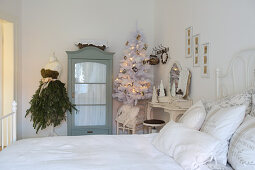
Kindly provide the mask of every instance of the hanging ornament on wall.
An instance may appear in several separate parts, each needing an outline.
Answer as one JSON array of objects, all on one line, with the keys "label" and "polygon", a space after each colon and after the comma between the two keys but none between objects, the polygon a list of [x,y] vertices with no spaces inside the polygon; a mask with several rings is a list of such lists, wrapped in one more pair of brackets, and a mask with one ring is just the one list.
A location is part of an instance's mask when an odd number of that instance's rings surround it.
[{"label": "hanging ornament on wall", "polygon": [[165,47],[162,45],[157,46],[159,47],[154,47],[153,50],[153,54],[151,55],[150,56],[149,64],[151,65],[155,65],[159,64],[160,61],[158,55],[160,55],[161,60],[162,64],[166,64],[168,60],[169,56],[168,54],[169,50],[169,47]]},{"label": "hanging ornament on wall", "polygon": [[166,64],[168,60],[168,54],[169,53],[165,52],[161,54],[161,60],[162,64]]},{"label": "hanging ornament on wall", "polygon": [[124,56],[125,61],[127,58],[127,56]]},{"label": "hanging ornament on wall", "polygon": [[158,62],[160,62],[158,57],[155,55],[150,55],[150,59],[148,61],[150,65],[156,65],[160,63]]}]

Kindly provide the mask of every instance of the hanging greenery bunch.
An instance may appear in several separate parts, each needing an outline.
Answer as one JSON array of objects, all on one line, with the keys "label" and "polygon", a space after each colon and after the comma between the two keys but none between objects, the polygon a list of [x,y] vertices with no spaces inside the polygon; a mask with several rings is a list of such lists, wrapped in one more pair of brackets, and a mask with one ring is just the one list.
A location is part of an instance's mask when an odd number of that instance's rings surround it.
[{"label": "hanging greenery bunch", "polygon": [[[52,69],[42,69],[41,74],[43,78],[40,82],[39,88],[37,89],[30,102],[31,106],[26,112],[25,118],[26,117],[31,114],[31,121],[33,121],[33,126],[37,134],[40,129],[42,130],[46,128],[47,126],[51,126],[55,127],[61,124],[62,120],[66,120],[66,111],[72,113],[72,109],[76,110],[75,106],[69,100],[65,86],[65,84],[58,80],[59,71]],[[55,66],[53,62],[57,62],[55,60],[50,63],[50,67]]]}]

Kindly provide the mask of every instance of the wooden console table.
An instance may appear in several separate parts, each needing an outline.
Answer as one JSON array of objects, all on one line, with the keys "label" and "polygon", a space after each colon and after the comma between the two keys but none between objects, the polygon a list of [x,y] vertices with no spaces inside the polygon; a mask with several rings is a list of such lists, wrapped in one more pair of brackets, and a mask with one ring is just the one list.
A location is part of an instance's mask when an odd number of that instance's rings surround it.
[{"label": "wooden console table", "polygon": [[170,117],[169,121],[170,120],[176,121],[178,117],[182,115],[188,108],[192,106],[192,100],[174,100],[167,103],[156,103],[148,102],[147,111],[147,120],[152,119],[152,114],[151,112],[152,108],[160,108],[165,110],[163,111],[169,113]]}]

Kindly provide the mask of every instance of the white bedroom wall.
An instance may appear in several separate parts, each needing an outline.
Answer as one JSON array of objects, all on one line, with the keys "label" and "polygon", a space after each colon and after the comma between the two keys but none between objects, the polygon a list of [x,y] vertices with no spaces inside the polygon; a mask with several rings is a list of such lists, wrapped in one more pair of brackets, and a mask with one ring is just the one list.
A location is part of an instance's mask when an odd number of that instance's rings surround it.
[{"label": "white bedroom wall", "polygon": [[[43,66],[46,65],[50,56],[55,51],[57,57],[63,66],[63,72],[60,79],[65,83],[67,80],[67,56],[65,51],[78,49],[73,44],[82,39],[98,39],[107,40],[110,47],[107,51],[115,52],[113,65],[114,77],[119,70],[119,61],[122,57],[122,53],[124,45],[131,32],[136,30],[136,20],[138,23],[138,27],[145,33],[149,45],[153,46],[154,38],[154,0],[92,0],[42,0],[23,0],[22,9],[22,71],[22,101],[22,137],[24,138],[40,136],[44,136],[48,134],[47,130],[42,131],[36,135],[29,118],[24,118],[26,111],[29,107],[29,102],[39,85],[39,81],[41,78],[40,71]],[[66,123],[64,123],[56,129],[57,133],[61,135],[66,135]],[[114,117],[118,106],[118,102],[114,101]]]},{"label": "white bedroom wall", "polygon": [[[224,72],[232,56],[241,50],[249,48],[255,48],[255,36],[254,32],[255,24],[255,1],[253,0],[173,0],[156,0],[155,19],[155,45],[163,43],[165,45],[170,47],[170,53],[171,59],[167,64],[163,65],[161,64],[154,67],[155,84],[159,83],[161,79],[164,81],[164,85],[168,87],[168,77],[170,68],[173,61],[178,60],[182,66],[188,67],[192,73],[191,97],[195,102],[201,99],[212,100],[216,98],[215,73],[216,68],[221,68]],[[201,43],[207,42],[211,42],[210,69],[210,78],[201,78],[200,68],[194,68],[192,65],[192,58],[184,58],[185,52],[185,29],[190,26],[193,26],[193,34],[200,34],[201,39]],[[166,118],[167,114],[158,114],[157,116]]]}]

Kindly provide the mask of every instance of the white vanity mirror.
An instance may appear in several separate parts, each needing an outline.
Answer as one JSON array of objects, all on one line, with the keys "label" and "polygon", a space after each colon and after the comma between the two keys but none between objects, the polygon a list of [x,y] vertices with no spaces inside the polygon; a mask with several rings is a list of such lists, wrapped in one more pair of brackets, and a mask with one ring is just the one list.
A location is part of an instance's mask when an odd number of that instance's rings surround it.
[{"label": "white vanity mirror", "polygon": [[170,92],[172,97],[185,98],[187,98],[189,94],[190,90],[191,73],[187,68],[183,68],[183,70],[178,62],[174,62],[172,66],[170,72]]},{"label": "white vanity mirror", "polygon": [[172,97],[175,97],[176,95],[176,91],[178,86],[180,71],[181,71],[181,67],[179,63],[177,62],[175,62],[172,66],[170,72],[170,93]]}]

